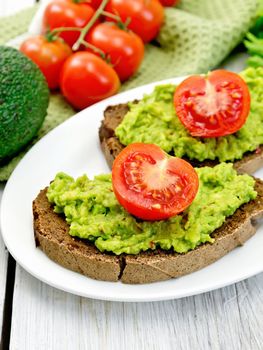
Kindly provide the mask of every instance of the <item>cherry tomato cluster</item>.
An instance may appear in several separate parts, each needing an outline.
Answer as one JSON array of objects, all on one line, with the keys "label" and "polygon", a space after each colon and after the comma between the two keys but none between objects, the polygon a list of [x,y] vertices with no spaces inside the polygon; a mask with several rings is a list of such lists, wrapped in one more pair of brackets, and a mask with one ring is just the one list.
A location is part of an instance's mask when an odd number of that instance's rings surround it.
[{"label": "cherry tomato cluster", "polygon": [[53,0],[47,6],[44,11],[42,27],[42,35],[29,38],[22,43],[20,50],[37,64],[45,76],[50,89],[60,88],[63,94],[76,109],[82,109],[90,105],[114,94],[119,90],[120,84],[136,73],[144,57],[144,44],[153,40],[157,35],[164,20],[164,11],[163,6],[171,6],[176,4],[179,0]]}]

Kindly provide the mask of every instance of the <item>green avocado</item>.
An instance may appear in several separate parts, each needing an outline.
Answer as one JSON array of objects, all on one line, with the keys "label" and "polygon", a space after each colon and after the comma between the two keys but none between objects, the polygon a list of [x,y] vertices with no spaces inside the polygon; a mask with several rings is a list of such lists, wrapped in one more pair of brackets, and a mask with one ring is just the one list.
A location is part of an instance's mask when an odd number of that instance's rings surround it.
[{"label": "green avocado", "polygon": [[136,142],[155,143],[165,151],[181,158],[185,155],[189,159],[203,161],[207,159],[213,160],[217,159],[221,162],[241,159],[246,152],[256,150],[263,142],[263,68],[249,68],[240,74],[249,87],[251,98],[251,106],[250,113],[244,125],[239,131],[234,134],[226,136],[214,138],[208,138],[192,137],[185,128],[176,115],[173,103],[173,97],[176,86],[170,84],[166,85],[157,86],[151,94],[145,95],[139,103],[129,103],[130,110],[125,116],[122,122],[116,129],[115,132],[121,143],[125,145]]},{"label": "green avocado", "polygon": [[64,213],[66,220],[70,225],[70,235],[75,236],[92,241],[99,250],[112,252],[118,255],[122,253],[133,254],[159,247],[166,250],[172,249],[179,253],[184,253],[205,242],[214,242],[210,234],[224,223],[226,217],[230,216],[243,204],[255,198],[257,194],[254,188],[254,179],[248,175],[237,175],[231,164],[221,163],[213,168],[205,167],[196,170],[199,177],[199,188],[198,193],[191,205],[182,213],[167,220],[150,222],[138,220],[127,212],[118,202],[113,192],[110,174],[96,176],[93,181],[84,175],[75,180],[65,173],[58,173],[48,189],[47,196],[49,201],[55,205],[54,210],[58,213]]},{"label": "green avocado", "polygon": [[36,134],[43,122],[47,112],[49,97],[49,92],[47,84],[43,75],[37,66],[21,52],[11,47],[0,46],[0,163],[6,161],[13,156],[29,142]]}]

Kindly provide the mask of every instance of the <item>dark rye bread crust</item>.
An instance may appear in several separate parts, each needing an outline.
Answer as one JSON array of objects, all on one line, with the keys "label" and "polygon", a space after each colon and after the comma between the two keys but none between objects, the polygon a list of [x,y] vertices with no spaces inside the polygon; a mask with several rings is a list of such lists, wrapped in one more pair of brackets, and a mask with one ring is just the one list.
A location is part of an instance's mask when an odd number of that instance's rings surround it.
[{"label": "dark rye bread crust", "polygon": [[33,202],[34,230],[36,246],[39,246],[47,256],[59,264],[69,269],[95,279],[109,281],[116,281],[120,280],[124,283],[137,284],[161,281],[185,275],[200,269],[214,262],[236,247],[241,245],[256,232],[256,221],[263,216],[263,181],[256,179],[256,188],[258,195],[256,199],[248,203],[241,206],[231,217],[227,218],[224,224],[218,229],[214,231],[213,236],[215,240],[214,244],[206,243],[201,245],[185,254],[180,254],[159,249],[149,252],[144,252],[137,255],[127,255],[123,254],[119,256],[112,254],[102,253],[91,243],[87,241],[72,237],[68,234],[69,226],[66,222],[63,217],[55,213],[46,196],[46,189],[42,190]]},{"label": "dark rye bread crust", "polygon": [[[120,142],[116,136],[115,131],[116,127],[120,124],[126,114],[129,110],[128,104],[118,104],[120,105],[111,106],[107,107],[104,113],[104,118],[102,121],[99,131],[99,136],[102,150],[104,154],[108,164],[111,169],[112,167],[112,163],[116,157],[124,147]],[[263,166],[263,145],[256,150],[257,151],[251,152],[247,152],[242,159],[234,162],[234,166],[239,173],[244,173],[253,174],[257,170]],[[185,160],[189,161],[192,165],[196,167],[205,166],[213,166],[219,163],[216,161],[208,160],[201,162],[184,158]]]}]

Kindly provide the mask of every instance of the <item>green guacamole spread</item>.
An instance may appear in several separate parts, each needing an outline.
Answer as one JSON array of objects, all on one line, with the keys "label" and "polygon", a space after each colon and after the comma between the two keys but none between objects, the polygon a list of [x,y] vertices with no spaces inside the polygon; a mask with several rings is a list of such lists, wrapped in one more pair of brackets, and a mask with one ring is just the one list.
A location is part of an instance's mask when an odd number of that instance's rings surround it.
[{"label": "green guacamole spread", "polygon": [[67,221],[70,225],[70,235],[75,236],[92,241],[100,251],[111,251],[118,255],[122,253],[134,254],[158,247],[167,250],[172,248],[179,253],[184,253],[205,242],[214,242],[210,234],[224,223],[225,218],[233,214],[238,207],[256,197],[253,178],[248,175],[237,175],[231,164],[222,163],[213,168],[206,167],[197,169],[199,180],[199,188],[197,196],[189,207],[181,214],[166,220],[151,222],[138,220],[128,213],[118,202],[113,192],[110,174],[97,176],[91,181],[85,174],[76,180],[64,173],[58,173],[48,189],[47,196],[49,201],[55,204],[54,209],[56,213],[64,213]]},{"label": "green guacamole spread", "polygon": [[184,127],[176,115],[173,103],[173,97],[176,86],[172,85],[165,85],[157,86],[151,94],[145,95],[139,103],[129,103],[130,110],[125,116],[122,122],[117,128],[115,132],[121,143],[125,145],[136,142],[155,143],[168,153],[172,152],[175,156],[180,157],[186,156],[190,159],[195,159],[201,161],[208,159],[212,160],[217,159],[221,162],[226,161],[232,161],[236,159],[241,159],[244,153],[248,151],[254,151],[259,145],[263,144],[263,68],[249,68],[240,74],[246,82],[249,88],[251,97],[251,108],[250,113],[244,126],[237,132],[231,135],[215,138],[204,138],[192,137]]}]

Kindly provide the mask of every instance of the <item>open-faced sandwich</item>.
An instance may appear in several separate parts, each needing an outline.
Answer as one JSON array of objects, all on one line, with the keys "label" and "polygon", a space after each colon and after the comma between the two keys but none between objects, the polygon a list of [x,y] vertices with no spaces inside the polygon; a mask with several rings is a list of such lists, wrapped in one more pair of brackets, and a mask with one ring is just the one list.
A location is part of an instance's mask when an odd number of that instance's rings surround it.
[{"label": "open-faced sandwich", "polygon": [[222,163],[212,167],[194,168],[184,160],[169,156],[156,145],[137,143],[130,145],[120,152],[114,161],[112,174],[100,175],[91,180],[85,175],[75,180],[65,173],[59,173],[47,188],[41,191],[33,203],[34,227],[36,245],[40,247],[51,259],[67,268],[95,279],[110,281],[121,281],[125,283],[145,283],[164,280],[184,275],[204,267],[219,259],[237,246],[241,245],[256,232],[255,221],[263,215],[263,182],[246,174],[237,174],[231,163]]},{"label": "open-faced sandwich", "polygon": [[214,71],[205,76],[191,76],[177,86],[170,84],[157,86],[152,93],[144,96],[142,100],[108,107],[105,111],[99,133],[102,149],[111,168],[114,159],[125,146],[135,142],[154,143],[170,154],[188,160],[195,166],[211,166],[223,162],[233,162],[236,169],[240,172],[252,173],[263,166],[263,68],[249,68],[238,75],[234,73],[222,70]]}]

